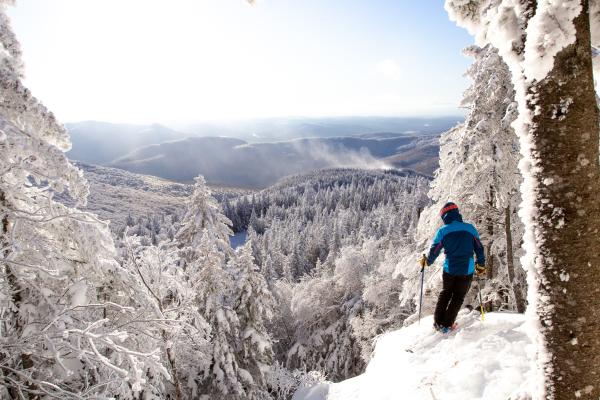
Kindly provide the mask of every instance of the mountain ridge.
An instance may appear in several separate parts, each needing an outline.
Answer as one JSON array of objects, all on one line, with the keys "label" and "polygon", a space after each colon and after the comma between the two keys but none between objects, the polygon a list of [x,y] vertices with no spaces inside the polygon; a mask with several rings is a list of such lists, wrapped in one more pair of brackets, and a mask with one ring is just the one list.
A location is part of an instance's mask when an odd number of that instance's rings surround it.
[{"label": "mountain ridge", "polygon": [[[259,188],[267,187],[283,177],[325,168],[346,167],[371,168],[397,167],[416,170],[430,176],[437,167],[438,136],[427,136],[396,135],[391,138],[388,133],[384,137],[366,137],[299,138],[287,141],[256,143],[250,143],[240,139],[215,137],[201,137],[181,139],[139,148],[109,164],[110,166],[138,173],[153,175],[180,182],[189,182],[197,175],[203,175],[209,183],[236,187]],[[408,157],[403,157],[403,153],[407,153]]]}]

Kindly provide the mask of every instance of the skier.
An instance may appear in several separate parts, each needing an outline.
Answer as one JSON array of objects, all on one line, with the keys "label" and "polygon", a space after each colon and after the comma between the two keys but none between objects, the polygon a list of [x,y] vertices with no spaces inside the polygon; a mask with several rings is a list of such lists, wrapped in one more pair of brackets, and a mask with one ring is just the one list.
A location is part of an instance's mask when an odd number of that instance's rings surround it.
[{"label": "skier", "polygon": [[[433,240],[428,256],[423,255],[420,264],[422,268],[431,265],[439,255],[443,247],[446,256],[443,274],[443,288],[439,296],[434,315],[434,328],[443,333],[456,329],[455,319],[469,289],[475,272],[479,277],[486,273],[484,249],[476,229],[473,225],[463,222],[458,206],[454,203],[448,201],[439,212],[444,224],[437,232]],[[472,259],[475,252],[476,260]]]}]

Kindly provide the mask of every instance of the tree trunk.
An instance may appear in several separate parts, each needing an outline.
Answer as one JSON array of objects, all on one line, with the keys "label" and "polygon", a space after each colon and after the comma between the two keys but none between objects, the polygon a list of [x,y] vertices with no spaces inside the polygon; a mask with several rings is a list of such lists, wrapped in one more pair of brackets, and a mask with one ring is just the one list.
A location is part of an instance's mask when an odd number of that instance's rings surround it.
[{"label": "tree trunk", "polygon": [[486,212],[486,229],[487,233],[486,256],[487,266],[486,264],[487,275],[487,279],[491,279],[495,276],[494,265],[494,257],[491,250],[492,248],[494,233],[494,219],[495,219],[493,214],[495,210],[494,203],[495,189],[492,185],[490,187],[489,197]]},{"label": "tree trunk", "polygon": [[525,304],[520,285],[515,282],[514,261],[513,244],[511,228],[511,210],[510,205],[505,208],[505,231],[507,255],[507,266],[509,281],[511,285],[515,299],[516,307],[519,313],[525,313]]},{"label": "tree trunk", "polygon": [[[487,203],[483,209],[485,213],[485,217],[486,235],[485,239],[486,273],[486,278],[490,283],[495,274],[495,269],[494,256],[492,253],[492,248],[493,244],[495,219],[493,214],[495,210],[494,205],[495,189],[493,185],[490,185]],[[493,300],[488,300],[483,305],[484,310],[490,312],[496,308]],[[479,279],[479,285],[483,282],[485,287],[486,283],[484,279]]]},{"label": "tree trunk", "polygon": [[[181,384],[180,383],[174,355],[173,355],[170,347],[167,347],[166,352],[170,367],[172,375],[172,379],[175,387],[175,400],[182,400]],[[163,332],[163,338],[167,343],[168,338],[166,337],[166,333]]]},{"label": "tree trunk", "polygon": [[544,367],[546,399],[599,399],[600,394],[600,211],[598,194],[599,184],[599,142],[598,113],[592,71],[588,0],[582,0],[583,11],[574,21],[576,32],[576,42],[565,48],[556,56],[553,68],[549,75],[540,82],[534,82],[528,106],[530,110],[535,110],[530,128],[533,144],[535,162],[530,172],[538,183],[535,193],[534,205],[537,209],[533,222],[538,252],[535,262],[539,273],[538,305],[536,310],[542,325],[541,330],[549,356]]}]

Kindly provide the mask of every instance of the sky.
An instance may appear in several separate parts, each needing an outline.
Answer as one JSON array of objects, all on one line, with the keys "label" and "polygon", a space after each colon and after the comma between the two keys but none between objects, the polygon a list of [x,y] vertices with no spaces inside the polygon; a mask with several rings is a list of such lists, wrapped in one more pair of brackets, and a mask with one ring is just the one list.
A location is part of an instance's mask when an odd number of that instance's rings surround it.
[{"label": "sky", "polygon": [[460,50],[474,41],[466,32],[449,21],[441,0],[261,0],[253,7],[243,0],[18,0],[16,6],[9,9],[13,27],[22,46],[26,68],[26,85],[63,122],[90,120],[133,123],[182,122],[297,116],[319,117],[334,116],[434,116],[463,114],[458,106],[463,92],[469,82],[463,75],[471,62]]}]

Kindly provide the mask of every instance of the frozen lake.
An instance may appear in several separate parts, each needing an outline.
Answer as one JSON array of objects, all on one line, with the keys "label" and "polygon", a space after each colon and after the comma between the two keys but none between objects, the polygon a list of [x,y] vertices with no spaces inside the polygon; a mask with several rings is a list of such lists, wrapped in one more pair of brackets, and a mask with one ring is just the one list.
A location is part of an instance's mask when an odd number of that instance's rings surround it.
[{"label": "frozen lake", "polygon": [[245,244],[247,237],[247,231],[242,231],[230,236],[230,244],[233,249],[235,249]]}]

